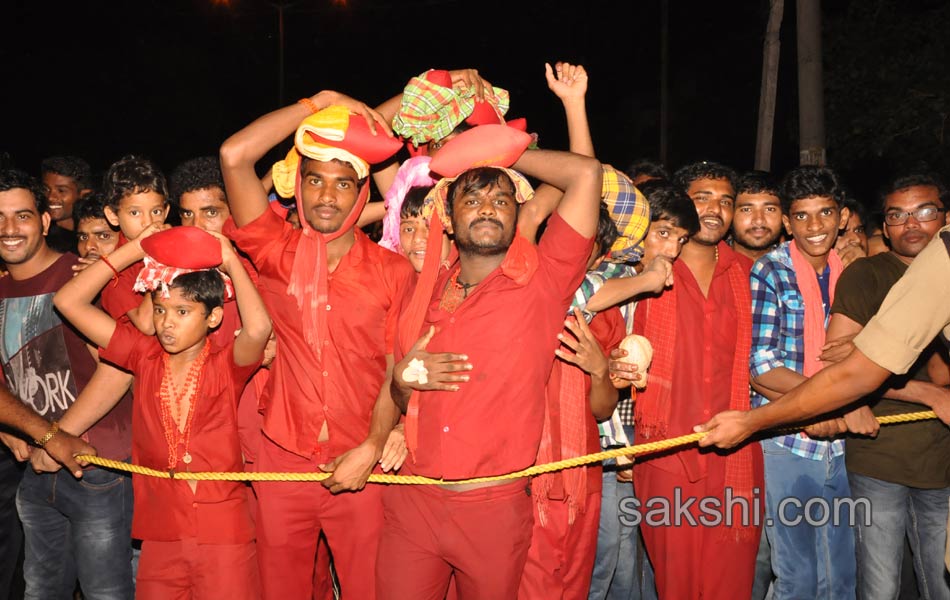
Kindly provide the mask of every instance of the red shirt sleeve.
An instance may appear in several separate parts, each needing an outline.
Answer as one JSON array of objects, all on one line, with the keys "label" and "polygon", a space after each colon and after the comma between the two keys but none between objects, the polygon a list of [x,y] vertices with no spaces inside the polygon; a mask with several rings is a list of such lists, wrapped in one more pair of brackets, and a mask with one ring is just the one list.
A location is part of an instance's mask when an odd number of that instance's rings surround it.
[{"label": "red shirt sleeve", "polygon": [[239,249],[247,255],[259,270],[275,248],[283,246],[279,243],[283,241],[295,231],[291,225],[282,219],[272,210],[268,208],[259,217],[243,226],[229,231],[230,239],[236,243]]},{"label": "red shirt sleeve", "polygon": [[102,308],[114,319],[118,320],[132,310],[138,307],[143,302],[143,295],[134,291],[133,286],[144,263],[140,261],[123,270],[119,275],[117,281],[111,282],[103,289],[100,298]]},{"label": "red shirt sleeve", "polygon": [[584,274],[593,244],[593,238],[584,238],[555,211],[550,218],[538,245],[539,259],[539,270],[545,273],[553,292],[560,298],[571,298],[578,287]]},{"label": "red shirt sleeve", "polygon": [[385,342],[386,354],[393,354],[396,346],[397,332],[397,326],[401,312],[411,298],[417,279],[416,273],[406,261],[407,268],[402,268],[403,264],[398,264],[398,268],[393,270],[393,277],[394,292],[392,296],[393,301],[386,315]]},{"label": "red shirt sleeve", "polygon": [[135,373],[139,364],[145,357],[147,352],[153,345],[158,343],[154,336],[147,336],[141,332],[126,318],[117,322],[115,330],[107,346],[99,350],[100,358],[109,362],[119,367]]},{"label": "red shirt sleeve", "polygon": [[609,354],[611,350],[619,346],[626,334],[626,323],[618,307],[613,307],[607,310],[599,312],[593,319],[589,325],[591,332],[600,345],[605,354]]}]

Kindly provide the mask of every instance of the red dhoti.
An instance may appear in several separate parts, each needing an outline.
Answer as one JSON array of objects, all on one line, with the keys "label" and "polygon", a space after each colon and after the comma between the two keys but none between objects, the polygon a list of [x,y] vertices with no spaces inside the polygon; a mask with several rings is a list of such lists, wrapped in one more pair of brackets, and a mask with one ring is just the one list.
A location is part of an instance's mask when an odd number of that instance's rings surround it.
[{"label": "red dhoti", "polygon": [[[376,597],[372,574],[374,570],[382,523],[381,486],[370,485],[358,492],[333,495],[319,483],[311,482],[255,482],[258,499],[257,533],[258,537],[258,556],[264,600],[311,600],[313,596],[314,569],[319,533],[323,530],[334,558],[342,592],[345,597],[372,600]],[[330,456],[318,454],[309,459],[285,451],[265,437],[261,443],[256,469],[262,472],[319,472],[319,465],[329,462]]]},{"label": "red dhoti", "polygon": [[139,562],[136,584],[136,598],[140,600],[256,600],[261,596],[254,543],[234,544],[199,544],[195,538],[167,542],[144,541]]},{"label": "red dhoti", "polygon": [[[637,463],[634,468],[635,487],[640,504],[639,512],[643,519],[640,526],[647,552],[654,567],[657,591],[660,599],[676,600],[694,598],[731,600],[750,597],[755,573],[755,562],[760,540],[764,490],[760,488],[743,516],[738,504],[734,500],[731,522],[736,527],[727,527],[725,520],[728,507],[725,490],[725,458],[712,455],[706,455],[706,476],[692,483],[684,472],[675,473],[655,466],[652,461]],[[760,452],[754,456],[755,481],[762,481],[762,459]],[[741,536],[738,526],[743,520],[758,524],[752,531],[746,529]],[[677,514],[675,502],[676,497],[684,510]],[[712,525],[711,519],[722,518],[722,524]],[[714,508],[712,501],[706,499],[717,499],[719,508]]]},{"label": "red dhoti", "polygon": [[593,493],[588,493],[583,512],[577,512],[574,523],[569,524],[568,504],[564,501],[551,500],[546,505],[545,526],[540,525],[536,506],[532,540],[518,594],[518,600],[587,600],[595,558],[600,514],[601,495],[599,486]]},{"label": "red dhoti", "polygon": [[445,597],[450,578],[454,573],[459,600],[494,600],[515,598],[530,544],[533,519],[531,497],[525,492],[529,482],[521,480],[512,483],[462,492],[456,492],[433,486],[392,486],[384,491],[385,524],[380,542],[376,573],[377,597],[383,600],[441,600]]}]

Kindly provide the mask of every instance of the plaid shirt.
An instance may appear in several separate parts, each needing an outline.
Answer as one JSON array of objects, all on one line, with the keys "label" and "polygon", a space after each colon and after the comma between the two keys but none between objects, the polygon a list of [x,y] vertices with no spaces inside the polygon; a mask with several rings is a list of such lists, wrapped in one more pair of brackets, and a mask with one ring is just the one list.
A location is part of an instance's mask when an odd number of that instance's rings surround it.
[{"label": "plaid shirt", "polygon": [[[759,259],[754,263],[750,276],[753,316],[752,346],[750,358],[750,373],[753,378],[760,376],[776,368],[785,367],[798,373],[804,372],[804,303],[797,282],[788,248],[790,242],[785,242]],[[773,437],[771,441],[799,456],[814,460],[823,460],[830,450],[837,457],[844,453],[844,440],[836,440],[832,442],[813,440],[803,433]],[[752,393],[752,406],[757,407],[768,403],[768,399],[758,394]],[[826,307],[825,313],[826,321],[830,307]]]}]

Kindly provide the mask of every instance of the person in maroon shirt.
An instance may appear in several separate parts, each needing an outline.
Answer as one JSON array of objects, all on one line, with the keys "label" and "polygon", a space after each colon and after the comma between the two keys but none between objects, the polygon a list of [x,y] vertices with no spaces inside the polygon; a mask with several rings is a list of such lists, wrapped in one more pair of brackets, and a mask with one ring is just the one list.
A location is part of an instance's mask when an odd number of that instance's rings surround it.
[{"label": "person in maroon shirt", "polygon": [[[641,300],[634,319],[634,332],[646,336],[654,347],[654,357],[647,376],[645,391],[638,394],[635,410],[637,440],[651,441],[690,433],[695,422],[731,406],[749,406],[748,360],[751,343],[751,297],[748,281],[751,261],[732,250],[723,240],[732,221],[735,198],[735,174],[730,168],[704,161],[683,167],[674,175],[674,183],[684,189],[696,205],[701,230],[690,238],[673,268],[675,286],[658,297]],[[727,455],[690,449],[639,461],[634,469],[634,484],[638,498],[668,500],[670,521],[658,523],[648,517],[640,530],[654,568],[658,594],[662,598],[742,598],[751,595],[756,555],[761,535],[760,506],[753,496],[764,489],[763,460],[758,443]],[[632,379],[634,366],[611,363],[612,374]],[[720,504],[707,518],[699,502],[707,498]],[[728,497],[747,503],[745,514],[729,508]],[[674,511],[674,498],[681,498],[689,515]]]},{"label": "person in maroon shirt", "polygon": [[[0,170],[0,255],[10,274],[0,280],[0,377],[23,403],[47,421],[55,424],[76,400],[92,376],[96,364],[82,336],[54,310],[53,293],[72,278],[72,268],[79,259],[73,254],[58,254],[46,244],[45,237],[50,221],[45,191],[39,182],[17,170]],[[131,518],[131,482],[128,477],[104,469],[90,468],[81,483],[67,473],[42,473],[26,468],[17,492],[16,515],[0,509],[2,545],[8,547],[18,534],[7,527],[19,516],[26,538],[24,569],[27,597],[56,598],[72,594],[77,576],[88,595],[128,598],[132,595],[131,548],[129,530]],[[130,413],[120,409],[92,427],[79,430],[107,458],[125,460],[130,456]],[[0,432],[0,438],[21,462],[46,451],[29,446],[23,439]]]},{"label": "person in maroon shirt", "polygon": [[[243,467],[237,431],[237,401],[248,379],[259,366],[272,326],[261,299],[228,239],[188,226],[155,233],[163,226],[156,223],[112,255],[114,267],[123,269],[149,255],[139,275],[136,283],[152,294],[154,335],[143,334],[125,318],[118,322],[92,302],[114,273],[103,262],[94,263],[61,289],[53,300],[59,310],[93,342],[101,346],[100,357],[132,372],[135,378],[133,461],[146,467],[172,471],[241,471]],[[259,586],[254,545],[254,533],[242,482],[169,481],[134,475],[135,499],[132,536],[143,541],[135,597],[148,600],[175,597],[257,599]],[[221,323],[227,284],[232,283],[243,327],[228,345],[212,344],[207,334]],[[189,247],[188,256],[181,256],[180,247]]]},{"label": "person in maroon shirt", "polygon": [[[436,204],[441,202],[458,249],[458,260],[438,275],[433,288],[418,290],[400,323],[400,362],[393,368],[393,395],[407,414],[406,435],[413,458],[403,467],[418,475],[454,480],[509,473],[532,465],[537,457],[544,416],[544,395],[567,310],[585,271],[597,227],[603,170],[598,160],[566,152],[527,150],[512,167],[565,192],[538,246],[515,234],[519,203],[533,194],[526,180],[516,171],[485,167],[468,170],[453,180],[443,180],[433,191]],[[526,559],[534,518],[527,479],[500,482],[433,486],[396,486],[385,489],[385,523],[377,564],[377,597],[389,599],[441,599],[454,572],[459,598],[515,598]]]},{"label": "person in maroon shirt", "polygon": [[[375,127],[384,119],[363,104],[335,92],[326,91],[262,117],[228,139],[221,148],[222,169],[231,212],[238,229],[230,235],[258,268],[261,292],[272,316],[279,349],[261,399],[264,435],[256,462],[259,471],[332,471],[332,476],[321,485],[274,481],[258,485],[258,552],[264,599],[311,599],[317,539],[322,529],[332,552],[344,597],[370,600],[375,597],[372,577],[382,519],[381,488],[363,485],[377,463],[386,468],[400,463],[386,447],[399,413],[389,394],[396,317],[416,277],[407,259],[379,246],[354,226],[368,195],[369,164],[387,159],[402,145]],[[276,191],[296,199],[301,228],[297,230],[271,210],[253,166],[265,153],[296,130],[295,146],[286,159],[274,166]]]}]

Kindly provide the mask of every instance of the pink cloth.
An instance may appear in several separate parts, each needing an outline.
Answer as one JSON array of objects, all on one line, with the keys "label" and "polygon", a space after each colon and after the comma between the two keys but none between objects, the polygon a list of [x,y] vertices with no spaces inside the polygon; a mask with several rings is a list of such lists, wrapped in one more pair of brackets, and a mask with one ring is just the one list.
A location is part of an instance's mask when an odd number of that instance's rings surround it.
[{"label": "pink cloth", "polygon": [[[804,302],[804,376],[810,377],[822,369],[824,365],[818,359],[825,341],[825,315],[821,292],[816,271],[798,247],[797,242],[794,241],[788,245],[799,289]],[[843,264],[833,248],[828,257],[828,265],[830,269],[829,286],[829,299],[834,298],[836,284],[843,270]]]},{"label": "pink cloth", "polygon": [[415,156],[404,162],[400,167],[391,186],[384,196],[385,200],[386,214],[383,220],[383,233],[379,244],[384,247],[395,252],[402,254],[399,236],[401,207],[408,192],[415,187],[426,187],[435,185],[436,181],[429,174],[429,165],[431,158],[427,156]]}]

